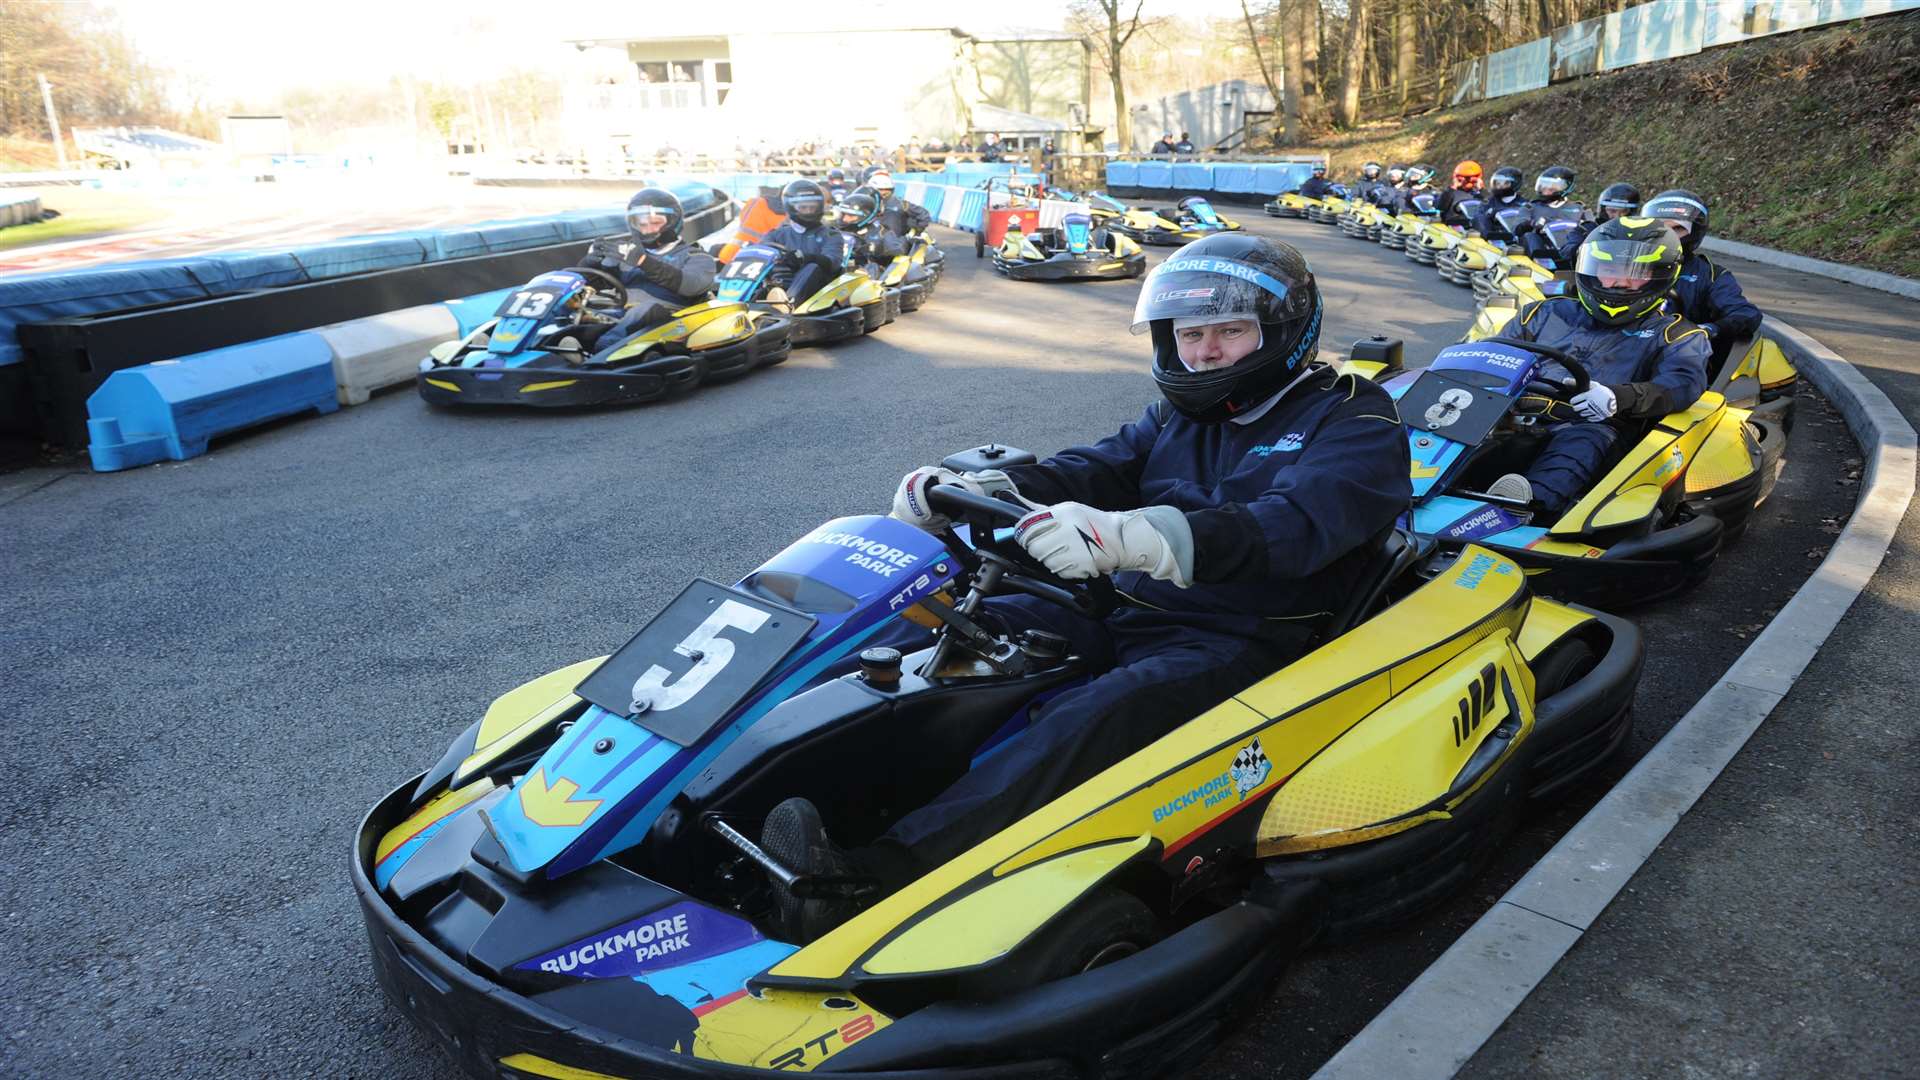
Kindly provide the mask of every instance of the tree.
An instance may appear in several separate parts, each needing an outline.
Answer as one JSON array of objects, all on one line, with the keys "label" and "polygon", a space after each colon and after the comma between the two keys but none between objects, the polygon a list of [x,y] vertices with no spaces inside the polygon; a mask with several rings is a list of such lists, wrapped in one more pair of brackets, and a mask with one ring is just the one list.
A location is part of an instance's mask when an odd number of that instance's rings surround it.
[{"label": "tree", "polygon": [[1144,0],[1132,0],[1132,13],[1126,13],[1127,0],[1074,0],[1069,9],[1069,19],[1074,28],[1092,41],[1094,53],[1109,76],[1115,112],[1115,132],[1119,147],[1124,151],[1132,147],[1132,136],[1124,80],[1124,50],[1135,34],[1153,21],[1141,19]]},{"label": "tree", "polygon": [[1359,105],[1369,29],[1370,0],[1350,0],[1342,60],[1342,85],[1339,109],[1339,119],[1342,126],[1353,127],[1359,123]]},{"label": "tree", "polygon": [[1260,34],[1246,0],[1241,0],[1241,8],[1248,37],[1261,77],[1273,100],[1281,105],[1282,117],[1282,139],[1288,145],[1294,144],[1299,139],[1297,105],[1292,95],[1293,85],[1288,84],[1284,93],[1276,81],[1273,69],[1267,62],[1261,50]]},{"label": "tree", "polygon": [[[1278,0],[1279,37],[1285,88],[1301,128],[1311,130],[1322,122],[1322,106],[1319,94],[1319,34],[1317,22],[1320,9],[1318,0]],[[1313,21],[1308,20],[1309,9],[1313,14]]]}]

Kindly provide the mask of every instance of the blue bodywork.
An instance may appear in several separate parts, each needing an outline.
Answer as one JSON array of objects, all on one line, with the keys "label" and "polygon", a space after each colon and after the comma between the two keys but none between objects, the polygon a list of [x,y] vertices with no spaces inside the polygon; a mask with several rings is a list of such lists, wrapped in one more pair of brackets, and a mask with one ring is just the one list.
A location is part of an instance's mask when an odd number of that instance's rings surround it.
[{"label": "blue bodywork", "polygon": [[1087,214],[1072,213],[1065,215],[1062,225],[1068,251],[1076,255],[1088,254],[1091,247],[1091,219]]},{"label": "blue bodywork", "polygon": [[767,245],[753,244],[742,247],[726,265],[716,281],[716,296],[720,302],[745,303],[754,299],[770,273],[781,257],[781,250]]},{"label": "blue bodywork", "polygon": [[583,275],[568,271],[557,271],[537,276],[521,288],[508,293],[494,314],[497,321],[490,332],[486,350],[473,352],[461,360],[460,366],[472,368],[511,368],[524,366],[548,354],[536,344],[544,338],[540,330],[568,325],[574,320],[577,299],[589,288]]}]

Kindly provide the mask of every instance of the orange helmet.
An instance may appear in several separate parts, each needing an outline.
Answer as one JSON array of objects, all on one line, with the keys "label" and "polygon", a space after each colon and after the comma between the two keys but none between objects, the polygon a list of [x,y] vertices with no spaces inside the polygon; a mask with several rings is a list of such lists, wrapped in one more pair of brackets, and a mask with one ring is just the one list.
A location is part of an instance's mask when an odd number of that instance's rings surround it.
[{"label": "orange helmet", "polygon": [[1470,160],[1464,160],[1457,165],[1453,175],[1453,186],[1459,189],[1472,191],[1480,188],[1482,172],[1481,166],[1477,162]]}]

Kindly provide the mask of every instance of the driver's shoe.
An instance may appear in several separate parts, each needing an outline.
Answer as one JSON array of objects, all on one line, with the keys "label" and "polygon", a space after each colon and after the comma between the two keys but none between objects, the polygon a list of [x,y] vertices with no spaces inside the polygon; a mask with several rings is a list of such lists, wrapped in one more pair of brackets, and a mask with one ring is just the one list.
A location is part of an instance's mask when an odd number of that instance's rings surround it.
[{"label": "driver's shoe", "polygon": [[[803,797],[792,797],[776,806],[765,819],[760,844],[772,858],[801,876],[849,876],[854,872],[852,863],[827,835],[816,806]],[[804,944],[822,936],[859,912],[861,904],[851,899],[804,899],[795,896],[785,884],[776,879],[773,883],[777,919],[782,930],[795,941]]]},{"label": "driver's shoe", "polygon": [[1487,494],[1503,498],[1524,502],[1532,502],[1533,492],[1530,481],[1522,474],[1510,473],[1501,477],[1488,487]]}]

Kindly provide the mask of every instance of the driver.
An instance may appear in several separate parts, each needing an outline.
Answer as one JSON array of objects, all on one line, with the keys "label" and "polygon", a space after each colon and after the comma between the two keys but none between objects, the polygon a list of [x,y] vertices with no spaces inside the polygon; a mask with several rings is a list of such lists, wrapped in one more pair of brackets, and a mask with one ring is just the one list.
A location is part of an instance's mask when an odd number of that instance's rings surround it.
[{"label": "driver", "polygon": [[851,265],[885,264],[905,253],[904,243],[877,223],[879,208],[878,201],[870,189],[860,186],[834,207],[834,227],[847,236]]},{"label": "driver", "polygon": [[[1012,595],[990,599],[981,610],[1008,632],[1035,627],[1063,635],[1094,677],[1035,707],[1032,724],[927,804],[904,815],[874,844],[844,853],[830,840],[812,803],[791,798],[769,813],[761,842],[774,857],[805,874],[869,873],[891,892],[952,858],[1308,650],[1322,621],[1357,585],[1373,559],[1375,543],[1410,506],[1408,447],[1393,401],[1379,386],[1315,362],[1323,305],[1307,262],[1296,249],[1274,240],[1241,233],[1217,235],[1188,244],[1152,271],[1139,294],[1132,329],[1152,334],[1154,378],[1164,397],[1113,435],[1028,466],[971,474],[922,467],[904,477],[894,497],[892,515],[931,531],[947,524],[926,501],[927,488],[949,483],[978,494],[1009,493],[1033,509],[1014,526],[1017,543],[1055,575],[1076,581],[1109,574],[1128,604],[1099,621],[1034,598]],[[797,941],[810,941],[857,912],[852,901],[801,900],[777,886],[780,916]],[[875,640],[907,649],[926,643],[925,631],[898,619]]]},{"label": "driver", "polygon": [[[1559,246],[1556,255],[1556,266],[1572,266],[1577,260],[1578,249],[1588,236],[1604,221],[1639,213],[1641,205],[1641,197],[1636,185],[1622,181],[1610,185],[1602,190],[1596,201],[1600,212],[1596,215],[1585,217]],[[1685,239],[1685,232],[1676,228]]]},{"label": "driver", "polygon": [[1523,174],[1513,166],[1500,166],[1488,179],[1486,186],[1486,197],[1475,214],[1474,230],[1491,243],[1502,245],[1518,242],[1519,236],[1509,229],[1496,214],[1503,210],[1527,209],[1519,190]]},{"label": "driver", "polygon": [[1699,248],[1708,233],[1709,213],[1702,197],[1682,188],[1660,193],[1646,203],[1645,214],[1662,220],[1680,236],[1685,259],[1672,297],[1680,312],[1701,328],[1713,343],[1713,358],[1709,371],[1717,376],[1736,341],[1749,338],[1758,330],[1763,317],[1759,309],[1747,300],[1733,273],[1712,262]]},{"label": "driver", "polygon": [[715,258],[696,245],[681,242],[680,232],[683,215],[680,200],[669,190],[652,186],[641,189],[630,200],[626,215],[631,239],[615,244],[598,241],[581,264],[611,273],[629,290],[629,312],[597,339],[607,344],[599,351],[608,353],[628,337],[650,325],[664,321],[671,311],[705,298],[712,288],[719,268]]},{"label": "driver", "polygon": [[1417,196],[1432,194],[1431,181],[1437,172],[1430,165],[1416,164],[1407,169],[1404,176],[1405,186],[1396,193],[1394,202],[1391,208],[1395,214],[1417,214],[1421,212],[1418,205],[1414,201]]},{"label": "driver", "polygon": [[1706,364],[1711,351],[1706,333],[1679,315],[1664,311],[1663,304],[1681,270],[1680,239],[1661,221],[1645,217],[1622,217],[1600,224],[1581,247],[1575,269],[1576,297],[1552,297],[1527,305],[1501,335],[1557,347],[1574,356],[1587,370],[1592,384],[1569,402],[1585,421],[1552,425],[1535,460],[1524,474],[1507,474],[1488,487],[1489,495],[1535,503],[1552,514],[1564,511],[1583,494],[1621,433],[1611,419],[1651,420],[1689,406],[1706,390]]},{"label": "driver", "polygon": [[1572,169],[1556,165],[1543,170],[1535,180],[1536,197],[1529,204],[1530,218],[1527,232],[1521,237],[1527,256],[1537,261],[1553,259],[1557,253],[1557,245],[1548,224],[1575,217],[1580,209],[1579,204],[1570,201],[1577,176]]},{"label": "driver", "polygon": [[773,279],[794,302],[805,300],[841,274],[849,253],[846,235],[825,223],[827,201],[825,193],[819,184],[810,180],[800,179],[788,183],[782,191],[781,200],[788,220],[768,232],[762,243],[782,250],[782,261],[771,270]]},{"label": "driver", "polygon": [[1469,224],[1469,212],[1479,205],[1482,174],[1482,168],[1477,161],[1463,160],[1457,164],[1453,174],[1451,186],[1441,195],[1439,202],[1440,216],[1443,224],[1464,228]]},{"label": "driver", "polygon": [[1327,165],[1323,162],[1313,164],[1309,179],[1302,184],[1298,190],[1298,194],[1305,198],[1319,199],[1333,192],[1333,186],[1327,179]]},{"label": "driver", "polygon": [[906,202],[895,195],[895,184],[890,172],[884,169],[876,169],[868,179],[867,186],[871,189],[878,204],[878,222],[893,236],[902,238],[925,230],[931,222],[931,214],[921,206]]}]

